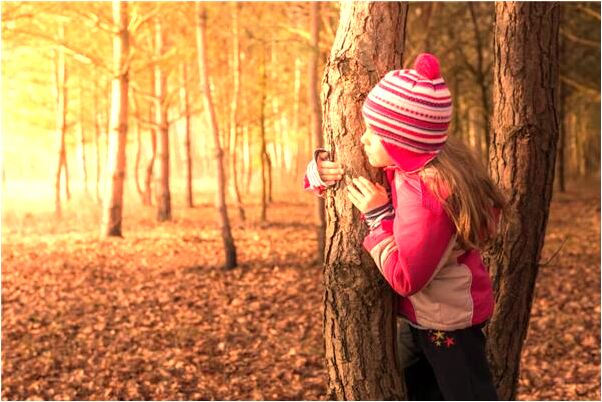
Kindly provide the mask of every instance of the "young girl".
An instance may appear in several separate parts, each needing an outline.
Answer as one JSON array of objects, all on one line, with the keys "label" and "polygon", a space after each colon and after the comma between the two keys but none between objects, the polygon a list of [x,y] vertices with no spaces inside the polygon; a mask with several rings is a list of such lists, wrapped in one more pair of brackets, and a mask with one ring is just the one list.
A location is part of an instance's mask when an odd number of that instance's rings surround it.
[{"label": "young girl", "polygon": [[[390,286],[400,295],[398,329],[399,362],[405,372],[410,400],[498,400],[486,357],[483,327],[492,314],[494,306],[492,286],[479,250],[491,241],[496,232],[500,216],[505,210],[505,200],[470,149],[457,139],[448,136],[447,132],[452,115],[451,95],[440,73],[438,60],[430,54],[421,54],[417,58],[413,69],[390,71],[368,94],[362,109],[367,128],[360,140],[371,166],[384,168],[391,189],[389,194],[385,188],[362,177],[354,178],[346,188],[347,197],[362,213],[370,230],[363,243]],[[323,149],[317,149],[306,173],[305,188],[320,194],[343,177],[343,169],[340,163],[328,160],[329,154]]]}]

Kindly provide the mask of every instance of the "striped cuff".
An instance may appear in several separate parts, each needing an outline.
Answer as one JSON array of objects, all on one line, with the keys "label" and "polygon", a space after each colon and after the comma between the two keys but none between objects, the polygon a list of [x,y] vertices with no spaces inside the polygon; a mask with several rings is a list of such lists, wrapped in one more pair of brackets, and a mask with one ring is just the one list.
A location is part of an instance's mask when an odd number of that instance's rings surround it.
[{"label": "striped cuff", "polygon": [[395,216],[395,211],[390,201],[389,203],[388,203],[376,208],[369,211],[364,214],[366,221],[370,230],[372,230],[379,226],[382,221],[386,219],[393,219]]},{"label": "striped cuff", "polygon": [[312,161],[308,165],[306,171],[306,175],[310,184],[311,188],[329,187],[337,183],[333,181],[324,182],[321,178],[318,171],[317,163],[317,159],[320,152],[329,152],[324,148],[316,148],[314,152]]}]

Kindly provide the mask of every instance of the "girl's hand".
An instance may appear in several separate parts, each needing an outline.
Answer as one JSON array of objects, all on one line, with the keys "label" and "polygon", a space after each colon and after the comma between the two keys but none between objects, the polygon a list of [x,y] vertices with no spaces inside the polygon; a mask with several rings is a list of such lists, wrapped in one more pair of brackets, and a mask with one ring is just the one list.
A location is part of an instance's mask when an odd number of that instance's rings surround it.
[{"label": "girl's hand", "polygon": [[363,213],[364,213],[389,203],[389,197],[386,189],[381,185],[377,183],[373,183],[361,176],[358,178],[352,178],[352,184],[347,186],[347,195],[355,207]]},{"label": "girl's hand", "polygon": [[323,151],[318,154],[317,161],[317,167],[321,180],[325,182],[341,180],[344,172],[340,163],[336,162],[332,162],[328,160],[329,156],[329,152]]}]

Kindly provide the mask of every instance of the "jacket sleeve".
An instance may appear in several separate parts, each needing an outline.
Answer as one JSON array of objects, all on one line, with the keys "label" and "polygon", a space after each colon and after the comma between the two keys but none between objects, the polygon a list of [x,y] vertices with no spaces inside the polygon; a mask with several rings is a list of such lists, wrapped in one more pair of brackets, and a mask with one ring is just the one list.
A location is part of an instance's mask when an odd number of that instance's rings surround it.
[{"label": "jacket sleeve", "polygon": [[395,218],[381,221],[379,225],[365,237],[363,244],[371,255],[379,269],[392,288],[399,294],[405,297],[418,292],[429,283],[448,258],[454,245],[456,237],[454,224],[442,208],[430,197],[419,199],[414,203],[404,203],[402,211],[396,211]]},{"label": "jacket sleeve", "polygon": [[330,182],[326,183],[320,177],[317,166],[317,157],[320,151],[327,151],[323,148],[317,148],[314,152],[314,156],[307,166],[304,178],[304,189],[312,192],[318,196],[322,197],[325,190],[331,184]]}]

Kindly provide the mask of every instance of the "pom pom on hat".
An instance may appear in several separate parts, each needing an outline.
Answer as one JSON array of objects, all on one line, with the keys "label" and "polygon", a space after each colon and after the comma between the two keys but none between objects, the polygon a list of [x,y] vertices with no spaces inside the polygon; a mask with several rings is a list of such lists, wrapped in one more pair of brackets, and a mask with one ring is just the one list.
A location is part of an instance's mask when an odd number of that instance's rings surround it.
[{"label": "pom pom on hat", "polygon": [[416,72],[425,77],[431,80],[433,80],[441,77],[440,71],[440,67],[438,59],[434,55],[427,53],[423,53],[418,55],[416,59],[414,64],[414,68]]}]

